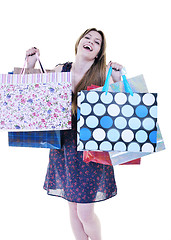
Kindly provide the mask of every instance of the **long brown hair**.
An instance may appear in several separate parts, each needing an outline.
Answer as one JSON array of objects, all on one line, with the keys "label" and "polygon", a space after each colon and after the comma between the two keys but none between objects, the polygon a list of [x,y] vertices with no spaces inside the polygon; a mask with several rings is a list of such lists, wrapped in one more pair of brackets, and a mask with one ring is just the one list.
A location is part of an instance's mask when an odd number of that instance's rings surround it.
[{"label": "long brown hair", "polygon": [[101,86],[103,86],[105,81],[106,75],[106,40],[104,34],[101,30],[97,30],[96,28],[91,28],[89,29],[88,29],[80,36],[75,45],[75,54],[77,54],[77,50],[80,40],[87,34],[91,31],[95,31],[99,33],[101,35],[102,39],[101,48],[98,54],[97,58],[95,58],[94,62],[90,68],[84,75],[83,77],[77,85],[75,90],[72,105],[72,110],[75,115],[77,108],[77,93],[82,90],[86,90],[88,86],[92,85],[90,84]]}]

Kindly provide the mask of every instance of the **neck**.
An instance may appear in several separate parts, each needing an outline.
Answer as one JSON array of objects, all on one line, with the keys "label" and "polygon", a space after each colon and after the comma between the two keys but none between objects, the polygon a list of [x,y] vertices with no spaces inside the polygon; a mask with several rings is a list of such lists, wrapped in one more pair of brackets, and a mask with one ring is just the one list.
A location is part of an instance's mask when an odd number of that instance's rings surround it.
[{"label": "neck", "polygon": [[94,60],[90,61],[91,60],[87,60],[83,58],[80,56],[76,56],[75,61],[73,64],[73,69],[72,69],[75,73],[76,74],[81,75],[83,76],[90,68],[94,62]]},{"label": "neck", "polygon": [[89,60],[89,61],[85,59],[80,56],[77,55],[75,59],[75,61],[72,66],[72,91],[75,92],[75,89],[77,85],[83,77],[85,74],[90,68],[94,62],[94,60],[92,61]]}]

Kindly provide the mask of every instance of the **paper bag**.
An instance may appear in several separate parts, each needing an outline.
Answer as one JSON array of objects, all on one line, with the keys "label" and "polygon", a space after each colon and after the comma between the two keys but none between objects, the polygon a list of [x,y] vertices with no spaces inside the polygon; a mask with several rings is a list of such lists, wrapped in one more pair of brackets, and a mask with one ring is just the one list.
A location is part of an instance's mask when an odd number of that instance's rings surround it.
[{"label": "paper bag", "polygon": [[156,126],[157,120],[157,93],[136,93],[132,96],[128,93],[118,93],[108,92],[107,96],[104,92],[89,91],[85,90],[80,92],[78,103],[80,106],[80,131],[79,136],[80,142],[78,146],[78,150],[107,151],[113,151],[144,152],[155,152],[157,140],[157,130]]},{"label": "paper bag", "polygon": [[33,74],[28,74],[24,75],[16,74],[0,74],[0,129],[8,131],[32,131],[55,130],[60,130],[71,129],[71,73],[61,73],[51,72],[53,73]]}]

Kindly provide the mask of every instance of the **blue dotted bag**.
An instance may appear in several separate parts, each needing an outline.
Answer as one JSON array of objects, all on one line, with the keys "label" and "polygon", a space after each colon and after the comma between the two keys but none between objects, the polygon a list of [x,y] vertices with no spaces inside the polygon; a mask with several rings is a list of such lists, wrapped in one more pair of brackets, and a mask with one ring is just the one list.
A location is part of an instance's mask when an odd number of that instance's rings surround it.
[{"label": "blue dotted bag", "polygon": [[78,109],[77,114],[78,122],[77,126],[78,136],[78,143],[77,150],[80,151],[86,150],[95,151],[107,151],[145,153],[151,153],[157,151],[157,93],[141,93],[133,92],[124,74],[123,77],[123,81],[125,88],[125,92],[108,92],[109,84],[109,79],[111,74],[111,70],[110,68],[102,91],[88,91],[84,90],[78,93]]}]

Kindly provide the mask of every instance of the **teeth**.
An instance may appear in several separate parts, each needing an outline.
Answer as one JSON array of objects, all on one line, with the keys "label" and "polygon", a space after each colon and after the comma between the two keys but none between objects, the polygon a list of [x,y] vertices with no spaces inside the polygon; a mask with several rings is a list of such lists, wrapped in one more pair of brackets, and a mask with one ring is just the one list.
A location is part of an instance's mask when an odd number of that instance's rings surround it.
[{"label": "teeth", "polygon": [[84,45],[84,48],[88,48],[91,52],[93,50],[91,46],[89,45]]}]

